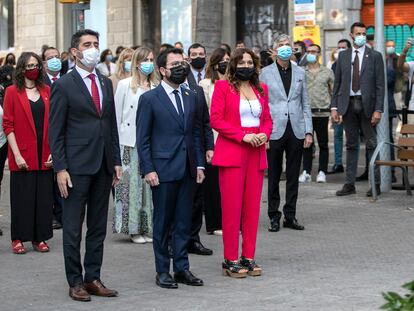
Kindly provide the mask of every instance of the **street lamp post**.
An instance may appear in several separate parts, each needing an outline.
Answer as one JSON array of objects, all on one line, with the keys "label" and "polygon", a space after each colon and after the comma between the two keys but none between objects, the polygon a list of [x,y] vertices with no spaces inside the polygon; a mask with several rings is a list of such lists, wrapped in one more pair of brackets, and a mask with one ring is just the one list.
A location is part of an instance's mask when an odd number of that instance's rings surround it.
[{"label": "street lamp post", "polygon": [[[385,52],[384,31],[384,0],[375,0],[375,49],[380,52],[383,56],[385,66],[383,70],[385,71],[385,77],[387,77],[386,72]],[[382,142],[389,142],[389,119],[387,87],[387,83],[385,83],[384,105],[384,109],[380,123],[377,126],[377,140],[378,144]],[[381,189],[384,193],[391,190],[391,168],[387,166],[381,166]],[[388,144],[384,144],[380,152],[380,156],[381,160],[390,161],[390,147]]]}]

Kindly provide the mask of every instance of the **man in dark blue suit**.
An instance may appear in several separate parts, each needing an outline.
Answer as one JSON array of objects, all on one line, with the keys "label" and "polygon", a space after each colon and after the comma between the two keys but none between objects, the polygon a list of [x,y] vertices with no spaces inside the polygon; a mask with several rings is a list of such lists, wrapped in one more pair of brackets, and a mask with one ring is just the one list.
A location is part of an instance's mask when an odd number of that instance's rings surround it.
[{"label": "man in dark blue suit", "polygon": [[[178,288],[177,283],[183,283],[188,285],[199,286],[203,285],[203,281],[192,274],[189,269],[188,253],[187,248],[191,231],[192,199],[194,180],[198,183],[202,183],[204,176],[204,157],[201,149],[200,130],[200,120],[196,117],[197,97],[193,91],[179,86],[186,79],[186,73],[182,50],[173,48],[164,51],[157,57],[157,63],[162,79],[161,84],[156,88],[145,93],[140,97],[137,114],[137,137],[141,174],[145,176],[145,180],[152,188],[154,208],[153,237],[156,271],[156,285],[165,288]],[[174,279],[170,274],[170,259],[168,249],[168,242],[170,233],[173,252],[173,263]]]}]

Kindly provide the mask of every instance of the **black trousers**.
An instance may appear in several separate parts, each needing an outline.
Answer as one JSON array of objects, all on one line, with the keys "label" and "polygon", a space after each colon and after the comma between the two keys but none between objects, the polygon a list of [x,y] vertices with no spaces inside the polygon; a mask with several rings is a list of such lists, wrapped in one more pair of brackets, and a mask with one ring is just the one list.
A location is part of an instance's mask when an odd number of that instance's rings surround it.
[{"label": "black trousers", "polygon": [[8,143],[6,142],[0,149],[0,190],[1,188],[1,183],[3,179],[4,173],[5,161],[7,160],[8,152]]},{"label": "black trousers", "polygon": [[298,181],[303,150],[303,139],[298,139],[294,134],[290,122],[288,122],[285,132],[281,138],[277,140],[270,140],[270,148],[268,151],[268,161],[269,165],[268,170],[268,216],[272,219],[281,219],[281,213],[279,210],[280,201],[279,184],[282,171],[283,153],[286,152],[286,202],[283,208],[283,213],[286,220],[293,220],[296,216],[296,206],[298,194]]},{"label": "black trousers", "polygon": [[216,230],[222,230],[221,202],[220,189],[219,190],[218,172],[219,170],[217,166],[214,166],[210,164],[206,164],[206,177],[203,183],[204,196],[205,200],[205,217],[206,231],[210,233]]},{"label": "black trousers", "polygon": [[53,170],[46,171],[12,171],[10,178],[10,193],[11,215],[11,240],[31,241],[38,242],[45,241],[53,237],[52,222],[53,196]]},{"label": "black trousers", "polygon": [[194,187],[194,193],[192,209],[192,221],[190,237],[189,244],[189,248],[191,244],[196,242],[200,242],[200,238],[199,233],[201,229],[202,225],[202,221],[204,208],[205,205],[204,198],[203,184],[199,184],[195,183]]},{"label": "black trousers", "polygon": [[[103,257],[104,243],[106,234],[109,198],[112,181],[112,175],[106,169],[105,161],[102,161],[102,166],[96,174],[92,175],[71,175],[73,188],[69,188],[69,197],[63,200],[63,212],[62,216],[63,228],[63,247],[66,275],[69,286],[73,286],[84,282],[92,282],[93,280],[100,279],[100,274]],[[82,274],[82,268],[80,251],[80,247],[82,236],[82,227],[86,211],[86,217],[87,229],[85,247],[84,266],[85,274],[83,278]]]},{"label": "black trousers", "polygon": [[[328,127],[329,117],[313,117],[312,119],[314,132],[317,138],[319,149],[319,165],[318,172],[322,171],[327,174],[328,162],[329,158],[328,139]],[[309,148],[305,148],[303,151],[303,169],[307,171],[308,174],[310,174],[312,170],[312,162],[313,158],[312,153],[313,145]]]},{"label": "black trousers", "polygon": [[189,269],[188,253],[187,249],[190,237],[192,220],[192,211],[194,179],[191,176],[187,167],[183,178],[181,180],[169,182],[162,182],[157,186],[152,188],[154,209],[153,216],[153,246],[155,257],[156,273],[168,273],[170,269],[170,260],[168,248],[169,241],[171,241],[171,245],[173,252],[173,268],[174,272],[183,271]]},{"label": "black trousers", "polygon": [[55,175],[53,187],[54,187],[54,194],[53,213],[53,219],[58,222],[61,223],[62,223],[62,200],[63,200],[61,196],[60,191],[58,187],[56,176]]}]

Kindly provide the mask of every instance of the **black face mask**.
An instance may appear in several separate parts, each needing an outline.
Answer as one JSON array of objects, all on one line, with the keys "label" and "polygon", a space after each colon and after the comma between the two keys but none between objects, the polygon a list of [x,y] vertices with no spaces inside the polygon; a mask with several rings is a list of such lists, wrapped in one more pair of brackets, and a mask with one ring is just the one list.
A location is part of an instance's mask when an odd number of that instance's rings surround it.
[{"label": "black face mask", "polygon": [[169,75],[171,76],[166,78],[171,82],[171,83],[179,85],[183,83],[185,81],[186,77],[186,70],[184,66],[180,65],[181,66],[177,66],[170,69],[171,74]]},{"label": "black face mask", "polygon": [[184,66],[186,74],[187,77],[190,73],[191,71],[190,65],[188,64]]},{"label": "black face mask", "polygon": [[192,67],[198,70],[202,69],[205,66],[206,62],[206,58],[204,57],[196,57],[198,58],[193,58],[191,59],[191,63]]},{"label": "black face mask", "polygon": [[229,62],[225,61],[227,62],[220,62],[218,65],[218,72],[223,75],[224,75],[227,69],[228,65]]},{"label": "black face mask", "polygon": [[254,67],[242,67],[236,69],[235,76],[238,80],[243,81],[247,81],[251,80],[252,76],[256,73],[256,68]]},{"label": "black face mask", "polygon": [[302,56],[301,52],[297,52],[293,54],[295,55],[295,56],[298,61],[300,60]]}]

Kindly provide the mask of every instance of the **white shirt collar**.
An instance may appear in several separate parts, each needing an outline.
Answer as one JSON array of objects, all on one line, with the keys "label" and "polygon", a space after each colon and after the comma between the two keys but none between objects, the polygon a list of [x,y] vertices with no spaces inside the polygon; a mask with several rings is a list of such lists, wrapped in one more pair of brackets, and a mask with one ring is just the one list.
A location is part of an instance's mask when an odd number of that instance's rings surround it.
[{"label": "white shirt collar", "polygon": [[82,78],[83,79],[87,78],[91,73],[95,75],[96,79],[98,77],[96,72],[95,67],[92,72],[89,72],[83,69],[76,65],[76,67],[75,67],[77,71],[80,75]]},{"label": "white shirt collar", "polygon": [[60,73],[56,74],[58,75],[54,76],[47,72],[47,76],[49,77],[50,81],[53,81],[53,78],[56,77],[58,80],[60,77]]},{"label": "white shirt collar", "polygon": [[191,66],[190,66],[192,73],[194,77],[198,77],[198,73],[200,72],[203,79],[205,76],[205,67],[200,71],[196,70]]},{"label": "white shirt collar", "polygon": [[[176,90],[163,80],[161,81],[161,85],[164,89],[168,95],[174,94],[172,93]],[[179,86],[177,89],[180,94],[181,94],[181,89]]]},{"label": "white shirt collar", "polygon": [[358,54],[363,56],[365,52],[365,47],[367,46],[363,45],[361,48],[360,46],[357,50],[353,45],[352,48],[352,53],[355,54],[355,51],[358,50]]}]

